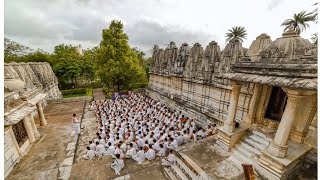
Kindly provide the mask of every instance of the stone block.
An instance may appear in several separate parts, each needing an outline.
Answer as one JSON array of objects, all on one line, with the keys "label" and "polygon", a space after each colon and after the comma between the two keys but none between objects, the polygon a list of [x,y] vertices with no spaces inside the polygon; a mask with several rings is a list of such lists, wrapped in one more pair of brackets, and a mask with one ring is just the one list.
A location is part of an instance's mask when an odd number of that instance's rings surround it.
[{"label": "stone block", "polygon": [[64,159],[63,163],[62,161],[62,166],[71,166],[73,163],[73,157],[73,156],[66,159]]},{"label": "stone block", "polygon": [[16,152],[11,156],[13,157],[11,157],[13,162],[16,162],[20,156],[19,156],[18,152]]},{"label": "stone block", "polygon": [[76,142],[71,142],[69,143],[68,143],[66,151],[67,149],[67,151],[74,150],[76,146]]},{"label": "stone block", "polygon": [[6,161],[7,160],[11,158],[10,157],[14,154],[15,150],[13,146],[12,146],[5,152],[4,156]]},{"label": "stone block", "polygon": [[58,179],[63,180],[68,180],[71,174],[71,172],[72,166],[68,166],[66,167],[59,167],[59,173],[60,177],[59,175]]},{"label": "stone block", "polygon": [[13,163],[11,159],[10,157],[10,159],[5,161],[4,166],[4,172],[7,172],[12,165],[13,167]]}]

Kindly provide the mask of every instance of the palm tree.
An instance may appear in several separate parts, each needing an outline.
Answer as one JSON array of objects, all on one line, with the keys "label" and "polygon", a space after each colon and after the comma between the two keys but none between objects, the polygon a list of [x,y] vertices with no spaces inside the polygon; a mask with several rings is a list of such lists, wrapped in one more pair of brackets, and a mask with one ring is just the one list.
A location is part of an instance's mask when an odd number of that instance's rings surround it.
[{"label": "palm tree", "polygon": [[315,17],[314,21],[317,23],[318,23],[318,9],[317,5],[318,7],[318,2],[317,2],[313,5],[316,6],[316,10],[315,8],[312,12],[313,13]]},{"label": "palm tree", "polygon": [[244,38],[245,40],[247,35],[246,31],[247,32],[244,27],[240,26],[234,26],[236,27],[232,27],[232,29],[228,29],[228,31],[230,32],[226,33],[226,38],[227,36],[226,42],[227,42],[236,38],[240,40],[242,43]]},{"label": "palm tree", "polygon": [[300,13],[296,14],[296,12],[293,16],[293,19],[286,19],[281,25],[281,26],[285,26],[284,32],[285,31],[291,26],[293,26],[293,29],[297,31],[299,35],[302,31],[306,30],[307,27],[309,27],[309,24],[306,22],[315,21],[316,15],[312,12],[307,13],[306,11],[301,11]]}]

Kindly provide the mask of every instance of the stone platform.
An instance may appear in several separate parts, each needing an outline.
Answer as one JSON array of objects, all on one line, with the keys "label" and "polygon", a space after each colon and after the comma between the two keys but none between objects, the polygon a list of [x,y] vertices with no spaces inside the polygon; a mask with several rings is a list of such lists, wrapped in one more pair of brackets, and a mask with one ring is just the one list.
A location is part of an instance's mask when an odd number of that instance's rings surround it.
[{"label": "stone platform", "polygon": [[104,157],[91,160],[83,160],[73,165],[71,173],[70,180],[82,180],[93,179],[97,180],[116,179],[116,178],[121,179],[126,179],[130,178],[130,180],[148,180],[152,179],[157,180],[164,180],[166,179],[163,172],[159,158],[152,161],[146,161],[141,164],[137,164],[137,162],[131,159],[124,159],[125,166],[120,172],[119,176],[115,175],[114,170],[110,166],[113,160],[111,156],[104,156]]},{"label": "stone platform", "polygon": [[[81,117],[84,101],[78,101],[80,102],[64,103],[55,104],[57,103],[48,104],[44,111],[48,124],[45,128],[38,127],[40,134],[43,135],[37,142],[35,142],[29,151],[6,178],[7,180],[16,179],[22,180],[37,179],[55,180],[58,179],[68,179],[70,174],[73,157],[72,151],[74,151],[76,140],[76,136],[70,136],[72,130],[72,114],[75,113]],[[36,119],[38,125],[40,120]]]}]

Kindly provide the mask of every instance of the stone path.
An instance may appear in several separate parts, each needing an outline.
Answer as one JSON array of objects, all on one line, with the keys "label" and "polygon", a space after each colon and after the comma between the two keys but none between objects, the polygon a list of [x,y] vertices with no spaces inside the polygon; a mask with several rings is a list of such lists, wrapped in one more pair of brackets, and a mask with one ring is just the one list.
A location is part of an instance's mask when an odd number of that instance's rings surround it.
[{"label": "stone path", "polygon": [[93,89],[93,92],[94,100],[105,100],[105,97],[103,93],[102,88],[97,88],[99,89]]},{"label": "stone path", "polygon": [[81,132],[81,136],[80,136],[78,141],[76,154],[75,159],[76,164],[82,160],[83,162],[82,155],[86,153],[86,148],[88,145],[90,140],[91,140],[96,137],[97,127],[97,125],[94,111],[90,111],[87,102],[87,104],[84,111],[84,116],[82,120],[82,124],[81,125],[83,129],[83,132]]},{"label": "stone path", "polygon": [[54,103],[50,104],[43,110],[48,124],[45,128],[39,128],[41,134],[45,134],[40,140],[33,145],[28,154],[26,154],[9,175],[6,179],[12,179],[27,180],[31,179],[40,180],[44,179],[48,180],[65,179],[69,178],[73,161],[75,146],[77,137],[70,135],[73,130],[71,122],[72,114],[75,113],[81,116],[84,102],[79,100],[79,102],[59,103]]}]

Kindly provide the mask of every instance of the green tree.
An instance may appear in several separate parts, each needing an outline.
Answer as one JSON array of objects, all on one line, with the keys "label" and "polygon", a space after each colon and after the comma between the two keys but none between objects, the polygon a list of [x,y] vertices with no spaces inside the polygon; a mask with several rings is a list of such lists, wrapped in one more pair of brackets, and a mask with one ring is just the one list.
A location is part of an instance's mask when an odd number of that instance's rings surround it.
[{"label": "green tree", "polygon": [[115,90],[119,91],[125,89],[131,88],[138,83],[146,83],[146,77],[145,72],[142,67],[139,61],[137,53],[129,47],[128,41],[128,37],[123,31],[123,24],[119,21],[114,20],[110,23],[109,28],[103,30],[102,35],[102,40],[100,43],[100,47],[98,50],[96,59],[95,64],[95,68],[97,71],[97,73],[101,79],[107,86],[111,87]]},{"label": "green tree", "polygon": [[247,36],[247,33],[245,32],[247,32],[245,28],[241,26],[234,26],[236,27],[232,27],[231,29],[228,29],[228,33],[226,33],[226,38],[227,36],[226,42],[230,42],[229,41],[234,39],[236,38],[240,40],[242,43],[244,38],[245,40]]},{"label": "green tree", "polygon": [[293,29],[293,30],[297,31],[299,35],[302,31],[306,30],[307,26],[308,28],[309,26],[308,22],[315,21],[316,17],[314,13],[312,12],[301,11],[300,13],[296,14],[296,12],[293,16],[293,19],[286,19],[281,25],[281,26],[285,26],[284,31],[285,31],[291,27],[292,25]]}]

